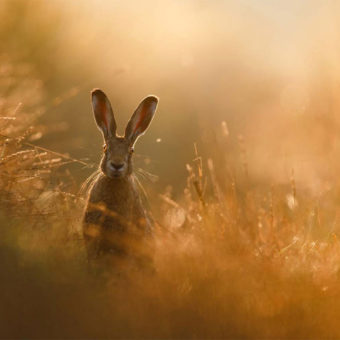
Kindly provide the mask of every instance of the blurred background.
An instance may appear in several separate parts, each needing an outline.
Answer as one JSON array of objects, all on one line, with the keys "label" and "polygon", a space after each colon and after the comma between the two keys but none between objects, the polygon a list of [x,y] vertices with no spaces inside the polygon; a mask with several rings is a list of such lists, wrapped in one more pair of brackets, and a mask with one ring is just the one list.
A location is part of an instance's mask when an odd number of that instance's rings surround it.
[{"label": "blurred background", "polygon": [[[24,108],[34,106],[40,110],[39,123],[49,127],[48,133],[38,136],[35,143],[92,163],[98,163],[101,154],[102,138],[94,123],[89,94],[92,88],[99,87],[110,97],[121,134],[126,123],[141,99],[150,93],[161,97],[158,111],[148,133],[139,140],[135,150],[142,156],[136,158],[137,165],[158,176],[160,187],[176,184],[175,191],[181,192],[187,175],[185,165],[194,159],[194,142],[200,155],[226,163],[246,157],[249,174],[260,181],[288,182],[293,168],[298,182],[317,192],[321,190],[319,183],[334,177],[339,173],[340,138],[339,96],[340,74],[340,3],[332,0],[303,0],[297,1],[275,0],[164,0],[122,1],[88,0],[76,1],[0,0],[0,47],[2,103],[9,87],[24,86],[28,95],[18,98]],[[77,166],[74,170],[75,177],[81,182],[94,170]],[[239,168],[236,163],[231,168],[237,175]]]},{"label": "blurred background", "polygon": [[[0,338],[191,338],[320,339],[339,338],[340,292],[340,183],[338,175],[340,171],[340,1],[334,0],[60,0],[0,0],[0,263],[1,269]],[[102,151],[102,137],[94,122],[90,100],[90,90],[100,87],[110,98],[120,134],[142,98],[149,94],[160,96],[159,108],[149,130],[136,144],[135,165],[159,177],[156,183],[144,182],[155,217],[161,226],[155,233],[155,276],[126,270],[127,276],[94,271],[88,267],[80,228],[85,190],[78,194],[81,183],[96,170]]]}]

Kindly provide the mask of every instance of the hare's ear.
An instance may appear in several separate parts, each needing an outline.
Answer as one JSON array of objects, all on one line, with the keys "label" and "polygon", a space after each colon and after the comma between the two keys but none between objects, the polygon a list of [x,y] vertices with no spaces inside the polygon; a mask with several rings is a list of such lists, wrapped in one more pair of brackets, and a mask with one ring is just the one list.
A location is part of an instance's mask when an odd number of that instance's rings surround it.
[{"label": "hare's ear", "polygon": [[148,96],[143,99],[130,119],[126,128],[125,133],[125,137],[129,140],[132,145],[139,136],[143,135],[146,130],[151,122],[157,107],[158,102],[158,98],[154,96]]},{"label": "hare's ear", "polygon": [[96,122],[98,126],[102,132],[105,140],[112,136],[116,136],[116,124],[110,102],[104,92],[99,89],[95,89],[91,92],[92,98],[92,103],[93,111]]}]

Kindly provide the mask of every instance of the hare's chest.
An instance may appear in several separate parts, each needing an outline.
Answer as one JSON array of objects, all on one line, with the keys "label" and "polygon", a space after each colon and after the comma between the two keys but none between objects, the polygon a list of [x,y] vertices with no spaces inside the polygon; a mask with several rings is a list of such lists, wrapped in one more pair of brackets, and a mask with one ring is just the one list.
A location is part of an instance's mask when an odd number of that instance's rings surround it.
[{"label": "hare's chest", "polygon": [[133,223],[134,209],[134,204],[133,195],[130,193],[123,193],[117,192],[106,199],[102,203],[106,208],[108,213],[105,219],[105,226],[109,228],[114,226],[116,227],[120,226],[122,230],[128,228],[129,224]]},{"label": "hare's chest", "polygon": [[117,181],[117,183],[108,183],[104,180],[97,183],[92,189],[90,195],[86,214],[88,223],[95,224],[106,230],[114,230],[122,232],[128,230],[131,225],[135,223],[136,215],[139,210],[136,198],[136,194],[133,187],[130,186],[129,183],[121,183]]}]

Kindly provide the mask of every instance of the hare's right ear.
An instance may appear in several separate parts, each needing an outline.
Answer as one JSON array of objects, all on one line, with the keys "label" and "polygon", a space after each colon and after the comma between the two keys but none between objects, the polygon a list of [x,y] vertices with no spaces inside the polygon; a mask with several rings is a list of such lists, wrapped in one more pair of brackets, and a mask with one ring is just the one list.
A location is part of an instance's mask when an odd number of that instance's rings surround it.
[{"label": "hare's right ear", "polygon": [[97,125],[98,125],[103,134],[105,140],[112,136],[116,136],[116,128],[117,128],[110,102],[104,92],[99,89],[95,89],[91,92],[92,98],[92,103],[93,111]]}]

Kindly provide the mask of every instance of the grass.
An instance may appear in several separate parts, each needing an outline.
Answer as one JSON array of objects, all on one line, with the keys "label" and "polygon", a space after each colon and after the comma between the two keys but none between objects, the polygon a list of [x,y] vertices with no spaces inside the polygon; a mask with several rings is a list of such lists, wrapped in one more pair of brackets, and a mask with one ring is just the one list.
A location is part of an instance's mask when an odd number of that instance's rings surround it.
[{"label": "grass", "polygon": [[[159,223],[154,240],[155,248],[154,256],[156,272],[153,276],[136,270],[128,271],[124,277],[118,277],[108,270],[95,274],[88,269],[81,233],[80,222],[85,196],[81,194],[68,167],[70,163],[87,164],[71,157],[38,146],[38,141],[48,128],[38,124],[40,94],[31,106],[22,107],[16,104],[22,92],[12,90],[2,105],[0,117],[0,251],[1,271],[0,338],[268,338],[339,338],[338,316],[340,312],[339,293],[340,244],[338,238],[338,187],[334,184],[316,200],[307,190],[299,191],[292,171],[290,180],[284,185],[256,181],[250,174],[245,139],[239,136],[240,156],[225,163],[222,157],[204,159],[195,145],[194,161],[186,166],[189,175],[181,198],[173,199],[170,189],[152,196],[152,206]],[[231,138],[225,122],[221,125],[223,138]],[[230,162],[241,170],[238,174],[230,170]]]}]

